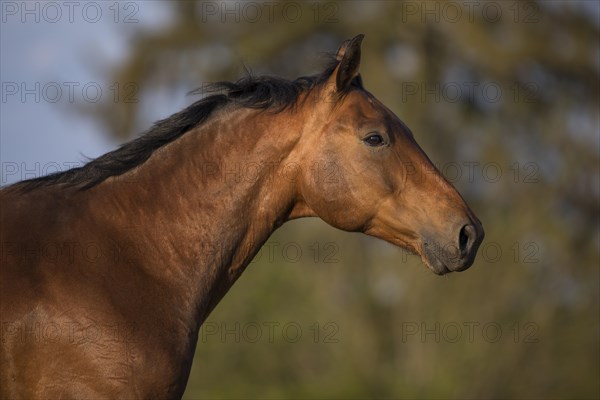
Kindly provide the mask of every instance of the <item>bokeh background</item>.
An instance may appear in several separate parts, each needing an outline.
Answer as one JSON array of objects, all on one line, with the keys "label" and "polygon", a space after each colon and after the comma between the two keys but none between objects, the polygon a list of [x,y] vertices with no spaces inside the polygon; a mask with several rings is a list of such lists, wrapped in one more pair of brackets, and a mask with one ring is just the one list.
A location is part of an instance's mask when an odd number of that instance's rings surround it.
[{"label": "bokeh background", "polygon": [[77,165],[110,150],[195,100],[185,94],[209,81],[238,79],[246,67],[256,74],[272,74],[289,78],[320,72],[326,53],[334,51],[342,40],[364,32],[362,71],[365,86],[409,125],[425,151],[463,195],[485,225],[486,237],[474,266],[466,272],[438,278],[424,268],[416,256],[363,235],[338,231],[317,220],[298,220],[278,230],[203,326],[185,398],[570,398],[599,398],[600,367],[599,328],[599,256],[600,142],[599,128],[600,10],[598,1],[479,1],[475,2],[325,1],[274,1],[262,2],[27,2],[2,2],[0,150],[3,185]]}]

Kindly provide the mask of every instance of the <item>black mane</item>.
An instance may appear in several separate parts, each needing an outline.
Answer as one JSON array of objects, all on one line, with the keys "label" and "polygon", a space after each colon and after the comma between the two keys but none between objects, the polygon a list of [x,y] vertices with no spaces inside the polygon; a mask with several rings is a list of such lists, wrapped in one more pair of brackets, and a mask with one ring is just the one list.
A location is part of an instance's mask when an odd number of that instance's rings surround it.
[{"label": "black mane", "polygon": [[[118,176],[145,162],[157,149],[177,139],[190,130],[206,121],[212,112],[227,104],[233,103],[243,107],[280,112],[295,105],[300,93],[326,81],[338,64],[333,60],[321,74],[299,78],[293,81],[271,76],[256,76],[249,75],[235,82],[224,81],[211,84],[191,92],[192,94],[209,93],[210,95],[194,103],[181,111],[155,123],[152,127],[136,139],[124,144],[117,149],[92,160],[83,166],[45,176],[19,182],[13,185],[17,189],[27,191],[40,187],[58,184],[77,187],[82,190],[88,189],[97,185],[110,177]],[[355,85],[361,86],[360,78]]]}]

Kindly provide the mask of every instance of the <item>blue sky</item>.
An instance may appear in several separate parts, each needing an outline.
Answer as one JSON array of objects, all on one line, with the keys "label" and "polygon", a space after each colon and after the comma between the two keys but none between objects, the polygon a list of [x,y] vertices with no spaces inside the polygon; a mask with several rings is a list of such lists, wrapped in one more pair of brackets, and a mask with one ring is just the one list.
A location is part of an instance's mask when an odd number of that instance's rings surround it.
[{"label": "blue sky", "polygon": [[118,143],[109,137],[94,120],[78,112],[78,107],[114,95],[104,72],[112,65],[122,60],[128,50],[130,34],[139,29],[159,29],[170,21],[169,6],[163,2],[74,2],[70,9],[64,2],[5,2],[1,2],[0,48],[2,93],[0,100],[0,156],[2,185],[68,168],[82,162],[86,157],[96,157],[116,147]]}]

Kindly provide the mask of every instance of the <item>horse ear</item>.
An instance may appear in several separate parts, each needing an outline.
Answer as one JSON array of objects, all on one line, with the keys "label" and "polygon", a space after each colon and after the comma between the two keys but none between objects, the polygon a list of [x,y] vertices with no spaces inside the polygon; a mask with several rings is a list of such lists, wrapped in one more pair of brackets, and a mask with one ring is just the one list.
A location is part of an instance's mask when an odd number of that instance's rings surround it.
[{"label": "horse ear", "polygon": [[343,58],[347,47],[350,42],[350,39],[348,39],[341,43],[336,53],[336,59],[338,62],[342,60]]},{"label": "horse ear", "polygon": [[336,88],[338,92],[343,92],[349,87],[353,79],[359,75],[359,70],[361,54],[361,43],[364,37],[364,34],[359,34],[353,38],[342,43],[339,48],[336,55],[336,59],[340,61],[334,73],[336,76]]}]

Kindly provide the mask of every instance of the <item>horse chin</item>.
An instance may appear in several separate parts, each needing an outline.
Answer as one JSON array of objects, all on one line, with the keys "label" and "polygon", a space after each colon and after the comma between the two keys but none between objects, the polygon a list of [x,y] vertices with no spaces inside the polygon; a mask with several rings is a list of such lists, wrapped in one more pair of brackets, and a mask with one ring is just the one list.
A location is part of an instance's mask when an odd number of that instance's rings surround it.
[{"label": "horse chin", "polygon": [[440,260],[435,254],[427,254],[426,252],[422,252],[420,255],[423,263],[436,275],[444,275],[453,271],[447,267],[445,263]]}]

